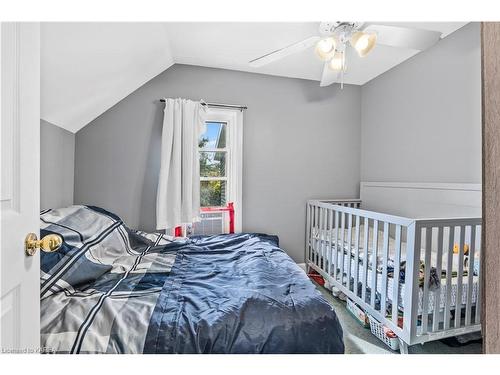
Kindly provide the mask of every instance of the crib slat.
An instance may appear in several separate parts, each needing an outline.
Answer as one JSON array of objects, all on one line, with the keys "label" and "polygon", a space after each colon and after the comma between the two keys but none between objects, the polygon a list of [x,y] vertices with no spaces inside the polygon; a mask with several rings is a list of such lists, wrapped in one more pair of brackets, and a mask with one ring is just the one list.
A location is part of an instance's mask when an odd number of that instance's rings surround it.
[{"label": "crib slat", "polygon": [[365,304],[366,302],[366,297],[367,281],[369,254],[368,250],[369,224],[369,218],[365,217],[364,220],[364,229],[363,252],[363,262],[362,285],[362,299]]},{"label": "crib slat", "polygon": [[448,251],[447,263],[446,276],[446,294],[445,299],[444,322],[444,328],[445,330],[450,328],[451,302],[451,282],[452,270],[453,254],[453,250],[455,234],[455,226],[450,226],[449,238]]},{"label": "crib slat", "polygon": [[338,259],[338,248],[339,238],[338,234],[339,226],[339,212],[335,210],[335,230],[334,234],[335,238],[334,247],[334,265],[333,275],[335,281],[337,279]]},{"label": "crib slat", "polygon": [[399,274],[400,270],[401,250],[401,234],[402,230],[401,225],[396,225],[395,240],[395,251],[393,277],[392,283],[393,281],[392,310],[392,320],[397,327],[398,323],[398,314],[399,292]]},{"label": "crib slat", "polygon": [[355,295],[358,296],[358,292],[359,272],[359,248],[360,226],[360,216],[356,214],[355,229],[355,250],[354,269],[353,290]]},{"label": "crib slat", "polygon": [[419,269],[421,242],[422,242],[421,231],[422,226],[416,220],[415,224],[407,227],[406,255],[404,290],[404,305],[403,326],[405,331],[409,332],[410,337],[414,337],[417,335],[418,323],[418,312],[420,292],[419,283]]},{"label": "crib slat", "polygon": [[318,250],[319,242],[318,238],[319,234],[319,227],[317,215],[317,210],[318,212],[319,207],[315,206],[313,206],[312,216],[313,226],[316,230],[313,241],[312,255],[312,259],[311,260],[313,264],[316,264],[316,254]]},{"label": "crib slat", "polygon": [[325,208],[324,213],[324,217],[325,239],[325,243],[324,260],[324,264],[323,269],[326,273],[328,272],[329,262],[329,249],[331,245],[330,238],[330,233],[331,233],[330,229],[329,214],[329,210]]},{"label": "crib slat", "polygon": [[333,248],[333,231],[334,225],[333,221],[334,217],[333,214],[333,210],[329,209],[327,210],[328,214],[328,218],[329,226],[328,225],[329,231],[329,236],[328,240],[329,244],[328,251],[328,264],[327,271],[328,275],[331,275],[332,269]]},{"label": "crib slat", "polygon": [[328,234],[329,236],[328,223],[328,209],[325,208],[323,212],[324,216],[324,243],[322,255],[323,256],[322,265],[322,269],[326,272],[328,272],[328,256],[327,258],[328,253],[328,249],[330,244]]},{"label": "crib slat", "polygon": [[[481,305],[482,307],[481,298],[481,282],[477,282],[477,290],[475,315],[475,319],[474,320],[475,324],[479,324],[481,320],[480,318],[481,316]],[[483,251],[482,250],[481,235],[482,227],[483,226],[479,225],[477,226],[479,233],[477,237],[477,239],[478,243],[476,247],[479,252]],[[482,266],[481,261],[479,261],[479,265],[478,274],[480,277],[482,270]]]},{"label": "crib slat", "polygon": [[307,266],[307,261],[311,260],[310,259],[310,245],[309,247],[310,240],[310,233],[311,229],[310,220],[310,204],[306,202],[306,233],[305,250],[306,264]]},{"label": "crib slat", "polygon": [[321,208],[317,206],[316,215],[317,224],[318,232],[318,236],[317,245],[315,253],[316,257],[315,258],[315,263],[318,267],[320,262],[320,257],[321,239],[321,233],[322,235],[321,228],[321,219],[320,221]]},{"label": "crib slat", "polygon": [[467,297],[466,302],[465,323],[466,326],[470,325],[471,321],[472,297],[473,288],[474,264],[475,248],[476,226],[471,224],[471,235],[470,239],[469,252],[468,254],[469,258],[467,282]]},{"label": "crib slat", "polygon": [[315,205],[311,207],[311,230],[312,230],[316,229],[316,233],[312,232],[313,237],[311,243],[311,262],[315,264],[316,252],[316,251],[318,247],[318,237],[317,237],[319,230],[318,226],[318,222],[316,220],[316,211],[317,207]]},{"label": "crib slat", "polygon": [[345,213],[341,213],[341,238],[340,247],[339,252],[340,250],[339,271],[340,275],[339,280],[340,284],[343,285],[344,273],[344,259],[345,231]]},{"label": "crib slat", "polygon": [[457,279],[457,288],[455,308],[455,328],[460,327],[461,323],[462,299],[463,275],[464,248],[465,238],[465,228],[462,224],[460,227],[460,232],[459,255],[459,259]]},{"label": "crib slat", "polygon": [[319,210],[319,226],[321,235],[320,236],[320,245],[318,255],[318,264],[319,268],[323,269],[323,254],[325,247],[325,230],[324,225],[325,227],[324,218],[324,213],[325,209],[321,207]]},{"label": "crib slat", "polygon": [[439,225],[438,230],[437,251],[436,270],[437,276],[439,279],[439,288],[434,291],[434,299],[433,324],[432,329],[435,333],[439,328],[439,313],[440,309],[441,283],[442,261],[443,245],[443,227]]},{"label": "crib slat", "polygon": [[387,315],[386,309],[387,301],[387,269],[389,253],[389,223],[384,221],[383,238],[383,247],[382,252],[383,256],[382,265],[382,276],[381,299],[381,312],[384,317]]},{"label": "crib slat", "polygon": [[348,218],[348,243],[346,252],[347,260],[347,273],[346,271],[347,277],[346,286],[349,291],[350,289],[351,271],[351,267],[352,241],[352,215],[353,214],[349,213]]},{"label": "crib slat", "polygon": [[432,227],[425,227],[426,241],[424,259],[424,282],[423,287],[422,310],[422,333],[427,333],[428,327],[428,314],[429,288],[429,284],[431,265],[432,237],[433,234]]},{"label": "crib slat", "polygon": [[324,244],[324,240],[323,219],[323,212],[324,210],[321,206],[318,211],[318,215],[319,215],[318,219],[319,235],[319,245],[317,253],[318,256],[316,265],[320,267],[321,269],[322,255]]},{"label": "crib slat", "polygon": [[308,231],[309,235],[309,254],[308,258],[312,263],[312,259],[314,244],[314,226],[313,209],[313,205],[309,205],[308,218],[309,216],[309,227]]},{"label": "crib slat", "polygon": [[372,308],[376,309],[375,308],[376,295],[377,275],[377,259],[378,237],[378,220],[374,220],[373,233],[373,245],[371,261],[371,267],[372,265],[371,274],[371,301],[370,301]]},{"label": "crib slat", "polygon": [[322,234],[321,237],[321,246],[320,257],[320,261],[319,265],[322,270],[324,269],[325,262],[324,253],[325,255],[326,237],[326,224],[324,218],[325,220],[325,208],[321,208],[320,213],[320,225]]},{"label": "crib slat", "polygon": [[310,259],[313,264],[314,262],[314,255],[317,243],[317,240],[315,231],[314,231],[317,226],[316,222],[315,221],[315,214],[316,206],[312,204],[311,209],[311,254]]}]

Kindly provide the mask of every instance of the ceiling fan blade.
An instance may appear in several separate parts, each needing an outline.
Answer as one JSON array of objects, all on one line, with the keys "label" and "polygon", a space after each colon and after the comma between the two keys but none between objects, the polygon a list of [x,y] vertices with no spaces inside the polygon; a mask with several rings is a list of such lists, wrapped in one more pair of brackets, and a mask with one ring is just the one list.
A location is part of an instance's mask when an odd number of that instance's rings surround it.
[{"label": "ceiling fan blade", "polygon": [[270,63],[278,60],[287,56],[304,50],[314,45],[320,38],[319,36],[313,36],[299,42],[292,44],[281,49],[276,50],[260,57],[250,61],[249,64],[252,67],[260,67]]},{"label": "ceiling fan blade", "polygon": [[339,81],[340,76],[340,72],[336,72],[332,70],[328,67],[328,62],[324,64],[324,66],[320,83],[320,87],[325,87],[330,85]]},{"label": "ceiling fan blade", "polygon": [[364,27],[363,31],[371,31],[377,33],[377,44],[386,45],[396,47],[418,50],[424,50],[430,47],[440,40],[442,33],[438,31],[419,29],[415,29],[397,26],[371,23]]}]

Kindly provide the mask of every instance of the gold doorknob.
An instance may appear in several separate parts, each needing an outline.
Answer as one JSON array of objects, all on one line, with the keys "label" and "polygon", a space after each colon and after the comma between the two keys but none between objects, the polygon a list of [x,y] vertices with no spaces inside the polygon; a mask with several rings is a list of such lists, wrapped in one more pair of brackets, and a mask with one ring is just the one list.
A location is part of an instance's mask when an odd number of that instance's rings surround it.
[{"label": "gold doorknob", "polygon": [[29,233],[25,239],[25,250],[28,256],[32,256],[35,254],[37,249],[39,248],[45,252],[54,252],[58,250],[61,246],[63,242],[62,236],[55,234],[50,234],[44,237],[39,241],[35,233]]}]

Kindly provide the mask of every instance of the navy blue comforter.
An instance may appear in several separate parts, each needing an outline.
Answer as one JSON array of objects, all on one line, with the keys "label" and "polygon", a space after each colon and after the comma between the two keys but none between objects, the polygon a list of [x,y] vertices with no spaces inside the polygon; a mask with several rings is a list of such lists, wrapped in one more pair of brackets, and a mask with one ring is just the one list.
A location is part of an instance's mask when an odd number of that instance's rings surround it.
[{"label": "navy blue comforter", "polygon": [[146,342],[146,350],[151,352],[184,353],[343,353],[342,329],[334,312],[301,270],[278,246],[276,237],[253,234],[237,234],[196,238],[180,247],[177,252],[177,258],[155,309]]},{"label": "navy blue comforter", "polygon": [[[44,254],[42,260],[42,345],[61,353],[344,353],[344,348],[341,327],[334,311],[299,267],[278,246],[278,237],[258,234],[221,235],[177,240],[164,235],[136,232],[125,227],[119,218],[102,210],[84,206],[74,206],[66,209],[49,211],[42,214],[43,231],[59,233],[65,238],[65,246],[60,254]],[[102,221],[96,227],[96,216]]]}]

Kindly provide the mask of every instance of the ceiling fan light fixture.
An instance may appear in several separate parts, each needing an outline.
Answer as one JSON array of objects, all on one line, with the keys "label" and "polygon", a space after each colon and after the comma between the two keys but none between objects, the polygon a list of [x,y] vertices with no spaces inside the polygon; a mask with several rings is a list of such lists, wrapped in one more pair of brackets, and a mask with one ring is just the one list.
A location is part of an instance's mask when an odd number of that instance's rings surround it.
[{"label": "ceiling fan light fixture", "polygon": [[316,53],[321,60],[326,61],[330,60],[334,55],[335,54],[336,42],[334,38],[332,37],[328,37],[326,38],[320,39],[317,43],[315,49]]},{"label": "ceiling fan light fixture", "polygon": [[376,44],[377,39],[377,35],[374,33],[369,33],[358,31],[353,34],[350,40],[350,43],[357,52],[360,57],[364,57],[373,50]]},{"label": "ceiling fan light fixture", "polygon": [[346,67],[345,63],[344,54],[340,52],[336,51],[332,59],[330,61],[328,65],[330,69],[331,69],[338,72],[342,71],[346,72]]}]

